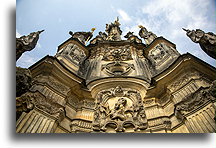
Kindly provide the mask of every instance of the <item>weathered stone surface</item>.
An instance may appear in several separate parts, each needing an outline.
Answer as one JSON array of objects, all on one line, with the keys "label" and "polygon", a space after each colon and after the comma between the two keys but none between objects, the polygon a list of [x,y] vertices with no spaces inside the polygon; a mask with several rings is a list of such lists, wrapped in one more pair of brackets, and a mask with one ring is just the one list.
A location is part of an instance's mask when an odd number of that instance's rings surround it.
[{"label": "weathered stone surface", "polygon": [[130,90],[124,89],[120,86],[115,87],[117,88],[113,88],[109,90],[106,90],[99,92],[97,98],[96,102],[97,102],[95,109],[94,115],[93,130],[106,132],[113,128],[115,132],[123,132],[128,128],[132,128],[133,131],[146,129],[148,126],[144,107],[142,103],[140,94],[134,90]]},{"label": "weathered stone surface", "polygon": [[16,97],[19,97],[20,96],[29,90],[32,85],[32,76],[30,70],[25,68],[17,67],[16,68]]},{"label": "weathered stone surface", "polygon": [[93,27],[91,32],[77,32],[73,33],[71,30],[69,33],[72,37],[73,38],[78,39],[81,43],[85,45],[88,41],[92,38],[94,30],[96,29],[94,28]]},{"label": "weathered stone surface", "polygon": [[177,118],[182,119],[183,119],[185,115],[189,113],[203,105],[207,103],[205,102],[216,102],[215,91],[215,87],[216,87],[215,82],[215,80],[209,88],[204,88],[202,87],[200,88],[196,91],[195,92],[188,95],[184,98],[183,99],[182,101],[175,105],[175,114]]},{"label": "weathered stone surface", "polygon": [[[126,40],[121,39],[122,32],[120,28],[120,24],[118,18],[113,23],[107,24],[105,32],[101,32],[86,45],[93,35],[93,28],[92,32],[81,32],[69,33],[73,36],[60,45],[57,53],[54,57],[48,56],[36,63],[30,67],[33,81],[33,84],[30,90],[28,70],[24,78],[19,78],[22,83],[17,86],[18,90],[22,88],[24,94],[16,98],[17,114],[16,132],[20,133],[78,133],[82,132],[105,133],[176,133],[206,133],[215,131],[215,104],[216,100],[215,77],[216,69],[188,53],[180,56],[174,44],[162,37],[158,37],[154,34],[141,25],[139,35],[145,40],[146,45],[132,32],[128,32],[125,36]],[[25,87],[19,87],[23,83]],[[22,72],[21,76],[26,73]]]},{"label": "weathered stone surface", "polygon": [[140,25],[139,24],[139,28],[141,28],[139,32],[140,37],[144,39],[147,45],[148,45],[153,41],[155,41],[153,40],[157,38],[157,37],[154,33],[147,31],[147,30],[144,26]]},{"label": "weathered stone surface", "polygon": [[184,31],[186,31],[186,35],[194,42],[199,44],[203,51],[209,55],[211,57],[215,59],[216,59],[216,35],[214,33],[210,32],[206,33],[203,31],[199,29],[194,30],[190,30],[186,29],[183,28]]},{"label": "weathered stone surface", "polygon": [[108,34],[107,38],[106,39],[106,40],[111,41],[119,41],[121,40],[121,36],[122,32],[119,26],[121,25],[119,22],[118,16],[117,19],[113,22],[115,23],[107,24],[106,25],[106,31]]},{"label": "weathered stone surface", "polygon": [[18,114],[20,114],[22,112],[28,112],[33,109],[35,109],[39,110],[43,113],[47,114],[53,118],[54,118],[59,122],[64,119],[65,113],[64,108],[55,102],[51,99],[47,98],[39,92],[37,91],[35,92],[27,92],[21,96],[16,98],[16,109]]},{"label": "weathered stone surface", "polygon": [[16,38],[16,60],[18,60],[24,52],[29,51],[30,51],[35,48],[36,45],[39,38],[39,34],[45,30],[41,30],[43,31],[33,32],[26,36],[21,36],[20,38]]}]

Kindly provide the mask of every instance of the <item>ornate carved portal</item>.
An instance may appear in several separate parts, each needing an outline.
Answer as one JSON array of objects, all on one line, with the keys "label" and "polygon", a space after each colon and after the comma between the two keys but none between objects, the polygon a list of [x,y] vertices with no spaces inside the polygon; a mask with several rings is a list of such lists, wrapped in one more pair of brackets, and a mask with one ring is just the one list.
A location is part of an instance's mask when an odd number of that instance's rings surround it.
[{"label": "ornate carved portal", "polygon": [[128,89],[124,89],[120,86],[115,87],[117,88],[113,88],[99,92],[96,99],[96,105],[94,114],[93,129],[94,131],[99,132],[128,132],[132,131],[132,132],[146,129],[148,126],[145,112],[142,100],[140,94],[136,90]]}]

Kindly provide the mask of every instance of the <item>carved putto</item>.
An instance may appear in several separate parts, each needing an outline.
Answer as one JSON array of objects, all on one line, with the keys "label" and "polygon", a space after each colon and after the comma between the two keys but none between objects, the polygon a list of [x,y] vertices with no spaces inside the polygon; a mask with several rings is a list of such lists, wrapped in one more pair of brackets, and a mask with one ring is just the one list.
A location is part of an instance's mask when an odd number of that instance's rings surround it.
[{"label": "carved putto", "polygon": [[147,45],[148,45],[156,38],[158,37],[153,33],[149,31],[144,27],[141,25],[137,26],[140,28],[141,28],[139,32],[139,36],[144,39]]},{"label": "carved putto", "polygon": [[216,35],[214,33],[210,32],[206,33],[203,31],[199,29],[194,30],[190,30],[186,29],[183,28],[184,31],[186,31],[186,35],[194,42],[199,44],[203,51],[205,52],[211,57],[215,59],[216,59]]},{"label": "carved putto", "polygon": [[20,58],[23,53],[27,51],[30,51],[35,48],[36,45],[39,38],[39,34],[45,30],[40,30],[42,31],[33,32],[26,36],[25,35],[20,37],[21,38],[16,38],[16,61]]},{"label": "carved putto", "polygon": [[[105,132],[110,128],[117,132],[123,132],[128,128],[133,128],[134,131],[146,129],[147,127],[147,121],[145,112],[143,104],[141,98],[140,94],[136,91],[129,89],[124,89],[120,86],[118,86],[114,88],[109,90],[100,91],[97,97],[97,101],[94,115],[93,128],[94,131],[100,131]],[[114,104],[112,103],[114,100]]]},{"label": "carved putto", "polygon": [[126,109],[127,100],[124,98],[119,98],[117,102],[114,106],[114,108],[115,109],[111,110],[110,114],[110,118],[113,120],[117,120],[117,121],[119,120],[124,121],[126,118],[126,113],[125,115]]},{"label": "carved putto", "polygon": [[130,48],[126,47],[117,47],[119,48],[112,47],[114,48],[110,47],[105,54],[103,58],[103,60],[112,61],[122,61],[131,59],[131,55]]}]

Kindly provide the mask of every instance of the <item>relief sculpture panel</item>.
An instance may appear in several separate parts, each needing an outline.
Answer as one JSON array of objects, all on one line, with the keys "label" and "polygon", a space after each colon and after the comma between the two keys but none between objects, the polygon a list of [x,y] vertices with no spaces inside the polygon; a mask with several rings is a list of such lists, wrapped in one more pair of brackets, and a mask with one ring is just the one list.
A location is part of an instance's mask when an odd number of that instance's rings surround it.
[{"label": "relief sculpture panel", "polygon": [[94,59],[94,58],[99,56],[103,56],[103,59],[101,60],[108,61],[123,61],[130,60],[132,59],[130,47],[129,45],[124,45],[126,46],[122,46],[114,47],[115,46],[103,47],[95,48],[91,50],[91,54],[90,59]]},{"label": "relief sculpture panel", "polygon": [[144,108],[141,98],[140,94],[137,91],[129,89],[124,89],[120,86],[116,86],[118,87],[111,89],[102,91],[98,93],[97,100],[94,114],[93,129],[94,131],[98,132],[123,132],[128,131],[128,129],[132,130],[133,131],[138,131],[146,129],[148,125]]},{"label": "relief sculpture panel", "polygon": [[58,51],[57,56],[61,55],[66,57],[73,63],[77,65],[80,65],[85,58],[86,56],[83,50],[75,44],[71,43],[67,45]]}]

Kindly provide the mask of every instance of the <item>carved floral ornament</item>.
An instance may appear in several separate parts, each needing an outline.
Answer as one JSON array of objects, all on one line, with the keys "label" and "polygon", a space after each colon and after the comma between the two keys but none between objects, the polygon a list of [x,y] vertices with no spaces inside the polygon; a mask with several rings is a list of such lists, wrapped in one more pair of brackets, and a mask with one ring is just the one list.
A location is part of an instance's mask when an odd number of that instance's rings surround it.
[{"label": "carved floral ornament", "polygon": [[36,109],[40,110],[43,114],[43,112],[50,115],[51,117],[55,118],[59,122],[64,118],[65,114],[64,108],[62,107],[58,104],[52,101],[51,99],[47,98],[38,92],[27,92],[20,97],[16,98],[16,107],[17,111],[22,112],[27,112],[35,108]]},{"label": "carved floral ornament", "polygon": [[117,132],[124,132],[128,127],[132,127],[135,131],[139,130],[143,130],[147,128],[147,121],[145,112],[140,94],[135,90],[129,89],[124,89],[120,86],[116,86],[118,87],[99,92],[96,99],[96,105],[94,114],[93,129],[95,131],[100,131],[104,132],[108,129],[106,128],[111,128],[115,130]]},{"label": "carved floral ornament", "polygon": [[105,65],[102,65],[102,70],[104,70],[108,75],[119,76],[127,75],[133,71],[134,69],[135,71],[135,68],[133,64],[131,64],[123,62],[115,61],[116,62],[109,63]]},{"label": "carved floral ornament", "polygon": [[116,47],[112,46],[106,47],[95,48],[91,50],[91,54],[90,59],[93,59],[100,56],[104,57],[102,59],[106,61],[119,61],[132,60],[131,52],[130,47],[129,45],[124,45],[126,46],[120,46]]}]

